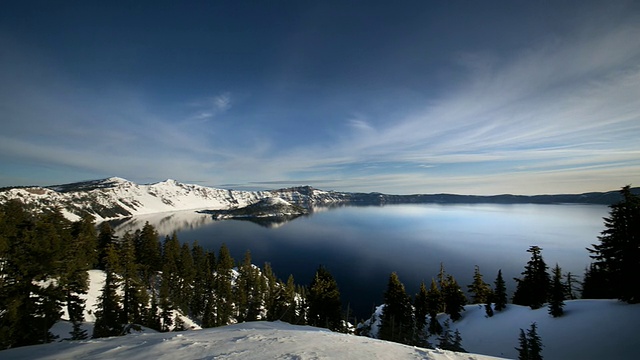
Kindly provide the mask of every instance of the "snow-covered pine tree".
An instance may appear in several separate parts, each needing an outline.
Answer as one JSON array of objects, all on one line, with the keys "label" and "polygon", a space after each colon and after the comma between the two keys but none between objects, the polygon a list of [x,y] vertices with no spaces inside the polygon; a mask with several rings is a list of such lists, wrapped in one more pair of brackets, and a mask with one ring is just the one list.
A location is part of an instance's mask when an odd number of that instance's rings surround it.
[{"label": "snow-covered pine tree", "polygon": [[385,340],[408,344],[413,344],[415,335],[415,326],[413,308],[410,299],[405,290],[404,286],[400,281],[396,273],[394,272],[390,275],[386,291],[384,294],[384,301],[385,305],[382,312],[380,329],[379,330],[379,338]]}]

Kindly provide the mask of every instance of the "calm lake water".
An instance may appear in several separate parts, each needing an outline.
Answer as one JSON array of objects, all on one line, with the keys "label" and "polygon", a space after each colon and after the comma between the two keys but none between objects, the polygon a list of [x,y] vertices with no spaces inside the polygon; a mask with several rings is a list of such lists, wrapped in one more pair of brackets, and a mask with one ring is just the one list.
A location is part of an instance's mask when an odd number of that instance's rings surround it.
[{"label": "calm lake water", "polygon": [[334,275],[340,288],[344,307],[348,304],[359,318],[370,315],[374,305],[380,305],[390,272],[396,271],[410,295],[416,294],[422,280],[428,284],[437,274],[442,262],[446,271],[456,277],[464,291],[471,281],[475,265],[479,266],[486,282],[493,283],[500,268],[511,292],[515,286],[513,277],[519,276],[530,257],[526,251],[531,244],[541,246],[544,260],[551,267],[558,263],[565,272],[571,272],[581,277],[590,260],[585,248],[597,241],[597,237],[604,228],[602,218],[608,215],[608,207],[597,205],[537,205],[531,204],[501,205],[488,204],[459,205],[411,204],[376,207],[344,207],[317,212],[270,229],[247,221],[229,220],[215,221],[209,216],[192,212],[167,213],[135,218],[118,226],[116,230],[137,229],[147,220],[158,229],[162,237],[175,231],[182,242],[198,241],[206,249],[217,250],[222,243],[226,243],[235,259],[241,261],[247,248],[251,251],[253,262],[259,265],[269,261],[278,276],[284,280],[292,273],[297,283],[309,284],[317,267],[322,264]]}]

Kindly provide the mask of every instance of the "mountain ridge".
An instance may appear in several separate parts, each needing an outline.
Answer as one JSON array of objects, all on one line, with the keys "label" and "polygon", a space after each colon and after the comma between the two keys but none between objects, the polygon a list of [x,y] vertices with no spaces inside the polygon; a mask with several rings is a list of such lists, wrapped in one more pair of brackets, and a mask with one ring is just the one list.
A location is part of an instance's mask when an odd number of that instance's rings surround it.
[{"label": "mountain ridge", "polygon": [[[185,210],[202,210],[225,211],[241,209],[269,198],[277,198],[311,212],[314,207],[353,206],[423,203],[448,204],[470,204],[483,203],[520,204],[524,203],[545,204],[573,203],[609,205],[621,200],[619,191],[594,192],[579,194],[535,195],[514,195],[508,194],[484,196],[479,195],[435,194],[394,195],[379,193],[340,192],[320,190],[307,185],[274,190],[256,191],[230,190],[182,183],[172,179],[150,184],[138,184],[119,177],[111,177],[104,179],[49,186],[32,186],[12,187],[0,189],[0,203],[13,199],[18,199],[29,206],[41,210],[59,207],[66,217],[75,220],[88,213],[100,221],[155,213]],[[633,188],[633,193],[640,193],[640,188]]]}]

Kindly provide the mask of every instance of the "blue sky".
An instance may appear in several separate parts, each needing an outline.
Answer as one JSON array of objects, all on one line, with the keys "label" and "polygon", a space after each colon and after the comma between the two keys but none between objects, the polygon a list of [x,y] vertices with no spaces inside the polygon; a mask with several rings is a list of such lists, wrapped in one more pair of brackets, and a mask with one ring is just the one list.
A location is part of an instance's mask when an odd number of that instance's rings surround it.
[{"label": "blue sky", "polygon": [[522,194],[603,191],[640,183],[640,3],[631,1],[391,1],[204,1],[182,2],[2,1],[0,11],[0,185],[46,185],[117,176],[144,184],[173,178],[182,182],[237,189],[263,189],[308,184],[322,189],[408,193]]}]

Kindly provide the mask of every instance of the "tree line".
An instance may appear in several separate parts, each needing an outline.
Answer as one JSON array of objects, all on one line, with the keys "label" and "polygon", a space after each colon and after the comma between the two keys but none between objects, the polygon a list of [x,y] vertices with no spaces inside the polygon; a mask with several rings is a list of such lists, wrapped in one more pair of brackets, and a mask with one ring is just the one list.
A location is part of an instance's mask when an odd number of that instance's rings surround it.
[{"label": "tree line", "polygon": [[[346,329],[342,318],[339,289],[331,274],[320,266],[309,286],[298,285],[290,274],[286,282],[276,276],[270,264],[266,263],[260,268],[252,263],[251,253],[247,250],[242,261],[237,264],[224,243],[216,253],[205,249],[197,243],[181,243],[175,233],[161,241],[155,228],[147,222],[141,229],[118,236],[107,222],[103,222],[97,228],[91,215],[74,222],[65,218],[59,209],[39,213],[28,210],[21,202],[13,200],[0,205],[0,349],[50,342],[55,339],[50,330],[66,311],[73,330],[69,334],[69,339],[123,335],[132,328],[143,326],[160,331],[177,331],[186,329],[185,319],[191,319],[204,328],[221,326],[238,322],[265,320],[279,320],[295,324],[320,326],[338,331]],[[92,269],[104,270],[105,280],[98,300],[93,331],[90,335],[83,327],[86,295],[89,288],[88,271]]]}]

